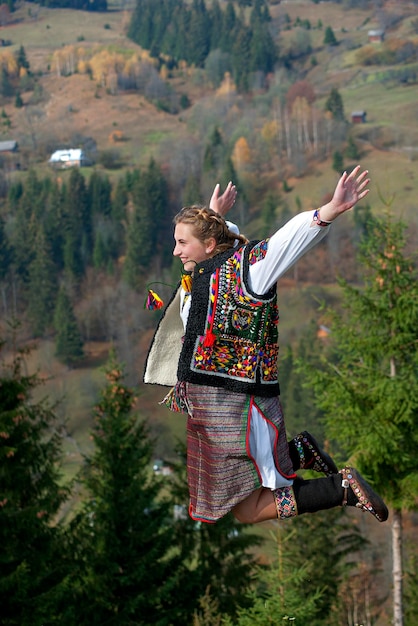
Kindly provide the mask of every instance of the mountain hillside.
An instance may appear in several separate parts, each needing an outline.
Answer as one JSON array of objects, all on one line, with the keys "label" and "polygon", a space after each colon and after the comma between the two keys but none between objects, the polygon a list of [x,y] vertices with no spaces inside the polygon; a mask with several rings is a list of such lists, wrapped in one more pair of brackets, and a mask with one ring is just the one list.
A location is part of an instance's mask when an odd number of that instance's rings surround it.
[{"label": "mountain hillside", "polygon": [[[256,75],[249,93],[239,93],[228,74],[217,83],[210,78],[209,67],[195,68],[160,57],[158,62],[126,36],[134,6],[114,3],[106,13],[44,8],[32,3],[24,3],[2,23],[1,36],[7,45],[0,49],[1,59],[23,47],[34,79],[23,83],[19,107],[14,97],[1,97],[2,119],[0,140],[17,140],[20,152],[4,159],[3,176],[6,186],[34,167],[40,174],[65,179],[67,172],[52,172],[46,162],[56,148],[87,147],[95,154],[96,167],[82,169],[87,178],[94,169],[106,172],[115,184],[123,172],[145,165],[152,156],[160,163],[170,184],[172,208],[181,207],[188,174],[196,172],[201,175],[201,195],[208,198],[219,172],[206,175],[203,170],[204,151],[214,127],[220,128],[239,176],[246,199],[236,217],[250,236],[257,236],[261,225],[260,214],[263,198],[271,189],[281,198],[289,214],[320,204],[335,184],[337,174],[333,165],[335,152],[345,153],[349,136],[357,146],[358,158],[344,157],[344,167],[351,167],[359,159],[372,176],[372,190],[368,198],[373,211],[381,212],[389,204],[395,215],[407,219],[413,243],[418,223],[415,192],[418,173],[417,79],[418,55],[418,28],[415,2],[345,3],[289,0],[269,4],[271,26],[283,63],[262,81]],[[97,365],[104,360],[109,345],[87,341],[88,358],[81,368],[69,371],[55,363],[53,342],[41,340],[33,361],[55,379],[46,386],[53,394],[66,396],[62,412],[71,413],[70,430],[88,447],[86,412],[95,398]],[[295,280],[296,274],[282,285],[282,343],[296,339],[301,328],[315,316],[316,302]],[[130,381],[138,381],[155,318],[140,313],[142,301],[140,296],[126,305],[141,318],[141,334],[124,337],[122,355],[128,366]],[[182,421],[172,419],[167,426],[166,411],[157,404],[163,392],[147,389],[140,406],[158,428],[170,429],[170,438],[182,433]],[[80,319],[96,297],[98,303],[108,302],[103,292],[117,289],[110,278],[96,275],[87,282],[76,309]],[[316,155],[311,145],[314,136],[305,137],[304,114],[294,108],[287,119],[286,105],[300,96],[309,102],[308,114],[318,121],[324,139]],[[122,89],[120,79],[128,62],[150,72],[146,88]],[[324,111],[331,91],[336,89],[342,97],[344,121],[337,125]],[[284,147],[286,120],[294,125],[295,145]],[[370,30],[384,31],[384,40],[375,44],[368,41]],[[366,112],[365,123],[353,124],[351,116],[354,111]],[[332,29],[336,42],[332,45],[323,43],[327,29]],[[330,245],[338,250],[338,229]],[[159,444],[163,454],[172,445]],[[290,95],[296,84],[300,90]],[[337,258],[333,272],[339,269]]]},{"label": "mountain hillside", "polygon": [[[418,216],[416,196],[418,177],[418,2],[347,0],[338,2],[303,0],[274,0],[268,4],[270,33],[276,45],[278,61],[273,70],[251,72],[247,91],[238,88],[227,55],[214,48],[201,66],[187,64],[158,50],[145,50],[127,36],[137,2],[120,0],[109,4],[109,10],[103,13],[51,8],[21,1],[13,14],[1,8],[0,142],[17,141],[18,151],[0,154],[0,215],[11,229],[17,221],[7,194],[15,183],[29,181],[33,171],[40,177],[49,177],[60,190],[70,181],[70,171],[51,169],[47,160],[57,148],[84,148],[95,165],[80,170],[87,181],[97,172],[111,180],[113,201],[119,181],[144,170],[154,158],[168,184],[166,219],[168,232],[173,214],[195,193],[194,201],[207,201],[216,181],[225,186],[233,172],[240,196],[232,217],[249,237],[259,237],[302,209],[315,207],[325,202],[341,170],[360,163],[371,172],[371,191],[361,211],[379,214],[388,210],[408,223],[409,250],[416,251],[418,239]],[[159,314],[144,310],[145,283],[159,281],[165,301],[180,269],[155,253],[138,289],[128,288],[121,277],[127,254],[125,249],[115,257],[111,270],[90,264],[73,296],[74,311],[84,342],[84,359],[73,368],[57,360],[54,331],[50,329],[34,342],[25,307],[25,293],[18,305],[23,321],[18,341],[35,344],[27,360],[29,371],[39,371],[45,382],[40,394],[58,402],[57,413],[62,418],[66,477],[73,477],[91,446],[92,408],[104,383],[103,366],[112,347],[126,367],[128,385],[138,386],[138,410],[150,423],[157,458],[173,459],[176,440],[184,438],[184,416],[171,414],[160,403],[167,390],[141,384],[144,361]],[[319,301],[338,302],[339,292],[335,277],[342,274],[351,283],[361,282],[362,270],[354,261],[356,227],[355,216],[336,224],[323,246],[298,263],[281,282],[279,291],[281,356],[298,343],[313,323],[322,325]],[[389,526],[371,530],[363,519],[357,522],[371,540],[390,589]],[[2,337],[10,332],[3,275],[0,280]],[[239,18],[250,23],[253,2],[234,3]],[[298,403],[297,414],[289,416],[292,428],[306,427],[306,418]],[[136,208],[131,196],[121,225],[125,233]],[[406,531],[413,538],[417,519],[412,515],[407,519]],[[7,296],[16,299],[14,275]],[[227,11],[228,2],[220,0],[221,10]],[[20,66],[15,65],[18,56],[25,56]],[[296,389],[295,398],[299,399],[303,391]]]},{"label": "mountain hillside", "polygon": [[[89,56],[95,53],[120,55],[124,58],[141,53],[141,48],[126,37],[131,11],[115,8],[101,14],[41,7],[24,2],[7,25],[2,27],[2,37],[11,42],[11,47],[3,47],[1,54],[17,51],[23,45],[31,70],[37,77],[37,90],[20,92],[24,105],[17,109],[12,99],[3,99],[2,106],[9,121],[2,129],[0,139],[14,139],[19,142],[22,166],[44,167],[51,152],[58,147],[76,147],[91,140],[100,152],[115,151],[128,167],[144,163],[153,155],[173,171],[173,160],[194,158],[196,140],[202,146],[213,123],[224,124],[232,142],[243,132],[248,136],[248,128],[240,128],[239,120],[256,119],[255,130],[277,115],[277,110],[266,111],[265,106],[271,106],[271,99],[261,106],[252,98],[237,97],[231,86],[234,106],[226,118],[219,101],[225,95],[225,89],[214,88],[203,70],[183,67],[171,70],[160,68],[160,74],[176,94],[186,96],[191,106],[172,114],[159,109],[142,94],[113,88],[109,70],[104,71],[101,80],[75,70],[80,51]],[[417,170],[415,158],[418,133],[416,122],[416,85],[413,78],[403,81],[398,72],[408,67],[416,75],[417,53],[403,61],[386,66],[384,54],[377,64],[359,63],[383,47],[387,50],[399,48],[400,59],[404,45],[418,46],[418,38],[414,18],[415,2],[386,2],[376,9],[373,2],[370,9],[345,9],[343,3],[288,1],[270,5],[273,32],[281,26],[276,36],[281,54],[291,53],[294,58],[291,71],[286,73],[280,67],[272,78],[277,95],[285,94],[293,82],[304,81],[313,87],[316,109],[321,110],[332,88],[339,89],[343,100],[345,117],[349,122],[353,111],[366,111],[367,122],[353,127],[351,132],[361,149],[362,162],[370,169],[375,186],[386,198],[396,194],[399,204],[414,219],[413,185]],[[296,175],[288,200],[291,204],[297,195],[303,204],[316,202],[333,184],[331,152],[302,167],[285,165],[286,176]],[[382,29],[385,33],[385,42],[374,44],[367,42],[370,29]],[[334,46],[323,45],[325,27],[331,27],[339,44]],[[292,26],[285,30],[282,25],[286,17]],[[379,206],[378,196],[372,194],[373,204]],[[61,51],[61,67],[57,61],[57,51]],[[308,31],[297,24],[310,24]],[[386,59],[396,58],[387,52]],[[308,41],[309,51],[303,49]]]}]

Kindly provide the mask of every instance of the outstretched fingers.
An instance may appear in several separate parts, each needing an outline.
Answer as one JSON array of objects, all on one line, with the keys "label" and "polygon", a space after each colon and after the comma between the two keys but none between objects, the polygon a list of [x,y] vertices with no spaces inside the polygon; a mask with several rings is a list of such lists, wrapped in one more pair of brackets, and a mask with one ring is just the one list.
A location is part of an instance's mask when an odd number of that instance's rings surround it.
[{"label": "outstretched fingers", "polygon": [[219,195],[220,187],[219,183],[216,185],[210,201],[210,207],[216,212],[223,216],[231,209],[236,200],[237,194],[237,190],[235,185],[230,181],[222,195]]},{"label": "outstretched fingers", "polygon": [[357,177],[356,182],[356,191],[359,201],[363,198],[368,194],[370,190],[369,190],[368,186],[370,182],[370,178],[368,178],[368,171],[366,170]]}]

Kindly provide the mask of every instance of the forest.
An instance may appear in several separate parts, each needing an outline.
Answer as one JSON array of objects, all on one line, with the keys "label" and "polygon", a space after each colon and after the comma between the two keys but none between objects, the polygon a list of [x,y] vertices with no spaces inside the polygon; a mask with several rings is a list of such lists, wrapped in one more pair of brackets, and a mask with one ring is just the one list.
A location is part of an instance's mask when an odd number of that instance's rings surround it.
[{"label": "forest", "polygon": [[[183,443],[177,442],[176,455],[163,471],[154,461],[154,441],[140,411],[141,399],[124,381],[124,369],[111,349],[105,368],[105,381],[91,415],[90,435],[93,444],[72,482],[63,481],[63,437],[68,425],[47,396],[35,401],[37,388],[44,383],[38,373],[27,375],[25,365],[30,348],[16,347],[16,326],[3,341],[2,348],[7,353],[0,372],[0,419],[2,491],[0,531],[3,539],[0,582],[3,624],[257,624],[264,625],[273,613],[281,620],[289,616],[295,623],[336,624],[354,623],[355,616],[366,616],[370,624],[391,619],[381,605],[387,600],[384,541],[372,542],[366,528],[372,519],[359,522],[343,508],[294,518],[292,524],[280,524],[271,532],[272,558],[265,560],[266,541],[254,528],[235,523],[229,514],[215,525],[195,522],[188,516]],[[318,338],[315,325],[283,359],[286,405],[311,414],[310,424],[315,420],[313,406],[321,413],[329,442],[338,459],[356,456],[356,465],[373,474],[375,483],[390,505],[400,540],[403,514],[416,506],[415,434],[417,369],[416,336],[418,305],[417,277],[405,252],[404,224],[368,217],[357,255],[367,269],[364,287],[356,288],[341,279],[343,309],[326,307],[333,336],[326,342]],[[57,351],[65,347],[59,356],[73,363],[83,356],[68,300],[59,293],[54,317],[57,325]],[[415,561],[413,542],[405,551],[405,563],[394,548],[405,585],[401,598],[400,623],[413,624],[417,616]]]},{"label": "forest", "polygon": [[[414,626],[418,618],[415,533],[418,484],[416,454],[417,316],[418,312],[415,130],[418,30],[414,3],[369,2],[356,0],[299,3],[138,0],[133,6],[81,6],[8,4],[5,35],[11,43],[0,50],[0,140],[18,139],[18,152],[0,155],[0,288],[1,292],[0,419],[0,531],[5,548],[0,559],[0,623],[36,626],[52,624],[239,626],[290,621],[300,625]],[[188,516],[183,422],[171,418],[159,403],[164,393],[141,383],[143,364],[160,312],[145,309],[148,289],[155,289],[166,302],[180,277],[179,261],[173,258],[172,219],[182,205],[207,202],[216,182],[238,184],[238,200],[230,216],[251,239],[262,238],[297,213],[325,203],[338,175],[361,162],[372,171],[373,193],[344,220],[333,225],[330,235],[286,274],[279,285],[280,325],[280,380],[289,436],[310,427],[341,465],[354,462],[388,502],[391,518],[382,526],[356,511],[337,510],[297,517],[287,523],[246,527],[228,516],[215,526],[195,523]],[[80,146],[92,158],[93,167],[52,169],[46,163],[54,148]],[[367,31],[376,25],[387,31],[385,42],[367,44]],[[367,123],[353,124],[350,112],[367,108]]]}]

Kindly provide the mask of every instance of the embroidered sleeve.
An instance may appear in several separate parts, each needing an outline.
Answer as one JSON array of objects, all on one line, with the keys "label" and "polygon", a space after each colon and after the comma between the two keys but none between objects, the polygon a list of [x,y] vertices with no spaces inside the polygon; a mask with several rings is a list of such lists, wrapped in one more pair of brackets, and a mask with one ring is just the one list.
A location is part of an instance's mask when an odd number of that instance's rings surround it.
[{"label": "embroidered sleeve", "polygon": [[249,264],[252,265],[259,261],[264,259],[266,255],[268,248],[268,244],[269,238],[261,241],[253,247],[249,254]]},{"label": "embroidered sleeve", "polygon": [[288,222],[266,241],[267,247],[263,258],[257,258],[256,261],[263,260],[262,264],[255,262],[250,265],[250,280],[253,291],[259,294],[265,294],[283,274],[304,254],[320,241],[330,229],[326,228],[312,228],[312,211],[307,211],[298,214]]}]

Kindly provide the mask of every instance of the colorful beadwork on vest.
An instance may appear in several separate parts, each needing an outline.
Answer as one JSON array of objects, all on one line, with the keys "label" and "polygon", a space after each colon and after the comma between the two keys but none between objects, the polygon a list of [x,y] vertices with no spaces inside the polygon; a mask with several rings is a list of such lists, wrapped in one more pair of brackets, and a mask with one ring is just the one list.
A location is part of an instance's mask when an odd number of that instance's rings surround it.
[{"label": "colorful beadwork on vest", "polygon": [[[209,300],[205,328],[205,335],[197,340],[192,368],[195,371],[213,373],[231,378],[254,381],[258,375],[262,382],[277,382],[278,332],[278,310],[275,296],[266,301],[258,299],[246,290],[242,274],[242,248],[233,254],[227,261],[212,274],[209,289]],[[254,250],[254,258],[265,254],[267,244],[264,240]]]}]

